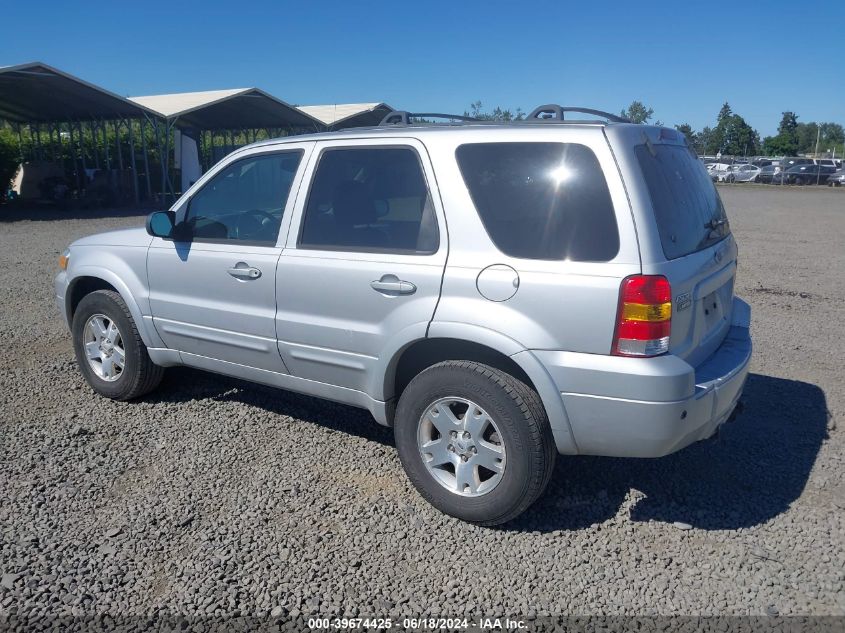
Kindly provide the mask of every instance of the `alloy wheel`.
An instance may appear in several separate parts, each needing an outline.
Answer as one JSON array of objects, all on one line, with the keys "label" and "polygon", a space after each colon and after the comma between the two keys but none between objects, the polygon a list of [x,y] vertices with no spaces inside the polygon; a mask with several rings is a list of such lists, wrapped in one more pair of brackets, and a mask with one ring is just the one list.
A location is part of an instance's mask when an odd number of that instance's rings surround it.
[{"label": "alloy wheel", "polygon": [[117,381],[123,373],[125,365],[125,351],[122,336],[115,322],[104,314],[94,314],[87,320],[83,329],[83,343],[87,360],[91,368],[100,379],[109,382]]},{"label": "alloy wheel", "polygon": [[417,435],[418,447],[424,463],[429,472],[439,484],[451,492],[466,497],[476,497],[489,493],[501,482],[506,466],[506,453],[502,437],[494,420],[484,409],[471,400],[455,397],[448,397],[437,400],[428,407],[420,418]]}]

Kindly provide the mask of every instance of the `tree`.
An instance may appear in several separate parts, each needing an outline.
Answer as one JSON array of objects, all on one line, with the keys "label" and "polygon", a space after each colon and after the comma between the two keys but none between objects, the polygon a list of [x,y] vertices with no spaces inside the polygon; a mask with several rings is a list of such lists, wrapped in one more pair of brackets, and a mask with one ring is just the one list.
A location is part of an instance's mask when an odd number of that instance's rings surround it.
[{"label": "tree", "polygon": [[652,117],[654,113],[653,109],[644,105],[641,101],[634,100],[628,108],[621,111],[621,116],[630,119],[633,123],[644,124],[648,122]]},{"label": "tree", "polygon": [[9,127],[3,126],[0,129],[0,200],[4,199],[8,190],[11,186],[12,180],[17,172],[19,165],[19,153],[18,140]]},{"label": "tree", "polygon": [[696,148],[697,135],[691,126],[687,123],[683,123],[674,127],[685,136],[690,146]]},{"label": "tree", "polygon": [[525,119],[525,115],[520,106],[513,112],[508,109],[503,109],[497,106],[492,112],[488,112],[484,111],[482,102],[479,100],[470,104],[470,112],[465,111],[463,116],[469,116],[481,120],[508,121],[521,120]]},{"label": "tree", "polygon": [[720,143],[720,151],[724,154],[735,156],[753,154],[758,154],[759,136],[755,130],[749,126],[745,120],[739,115],[732,114],[719,121],[716,130],[716,136]]},{"label": "tree", "polygon": [[717,125],[708,141],[710,146],[706,152],[710,152],[736,156],[740,155],[757,154],[760,145],[759,136],[755,130],[748,125],[744,118],[733,112],[728,102],[724,102],[717,116]]},{"label": "tree", "polygon": [[794,112],[788,111],[781,114],[783,115],[777,131],[782,134],[787,133],[794,133],[798,125],[797,121],[798,117]]},{"label": "tree", "polygon": [[697,136],[698,146],[699,151],[704,154],[716,154],[719,150],[717,140],[715,137],[713,129],[706,125]]},{"label": "tree", "polygon": [[799,146],[799,139],[797,131],[798,127],[798,116],[793,112],[787,111],[782,113],[783,116],[778,128],[778,134],[773,137],[767,137],[764,141],[764,150],[767,154],[772,155],[792,156],[798,152]]},{"label": "tree", "polygon": [[842,146],[845,141],[845,131],[840,124],[827,122],[823,123],[810,122],[806,123],[797,123],[795,130],[797,141],[797,153],[815,153],[817,144],[820,153],[836,148],[839,156],[842,152]]}]

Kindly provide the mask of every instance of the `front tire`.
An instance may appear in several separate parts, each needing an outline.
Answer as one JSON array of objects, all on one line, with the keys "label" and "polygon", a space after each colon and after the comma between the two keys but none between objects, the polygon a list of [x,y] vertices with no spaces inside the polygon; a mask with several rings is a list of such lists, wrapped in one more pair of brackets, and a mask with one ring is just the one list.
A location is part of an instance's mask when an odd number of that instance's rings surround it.
[{"label": "front tire", "polygon": [[123,401],[137,398],[155,389],[162,380],[164,369],[152,362],[126,304],[118,293],[110,290],[98,290],[83,297],[74,314],[71,328],[76,358],[82,375],[95,392],[109,398]]},{"label": "front tire", "polygon": [[445,361],[428,368],[415,377],[402,393],[396,412],[394,429],[399,456],[409,478],[421,495],[432,505],[443,512],[466,521],[489,526],[505,523],[520,515],[543,493],[551,477],[556,451],[547,416],[537,393],[523,382],[500,370],[473,361]]}]

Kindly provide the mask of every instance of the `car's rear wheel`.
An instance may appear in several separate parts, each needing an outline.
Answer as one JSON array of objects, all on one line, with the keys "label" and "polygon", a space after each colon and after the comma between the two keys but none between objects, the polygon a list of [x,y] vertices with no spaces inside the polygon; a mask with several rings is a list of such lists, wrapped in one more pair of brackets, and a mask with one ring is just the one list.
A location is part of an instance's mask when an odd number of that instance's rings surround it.
[{"label": "car's rear wheel", "polygon": [[464,520],[485,525],[496,525],[512,520],[528,508],[544,491],[551,476],[556,450],[545,411],[537,393],[523,382],[504,372],[480,363],[468,361],[445,361],[426,369],[413,379],[403,392],[395,415],[395,436],[400,459],[412,483],[426,500],[441,511]]},{"label": "car's rear wheel", "polygon": [[117,400],[129,400],[143,395],[153,390],[161,381],[164,369],[152,362],[126,304],[117,292],[106,290],[98,290],[83,297],[75,311],[71,327],[76,358],[81,372],[90,386],[100,395]]}]

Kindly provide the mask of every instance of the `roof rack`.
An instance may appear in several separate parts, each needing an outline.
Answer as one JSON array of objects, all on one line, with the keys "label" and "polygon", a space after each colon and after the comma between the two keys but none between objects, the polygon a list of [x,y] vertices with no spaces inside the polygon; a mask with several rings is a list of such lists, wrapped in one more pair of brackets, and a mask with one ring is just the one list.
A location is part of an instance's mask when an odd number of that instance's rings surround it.
[{"label": "roof rack", "polygon": [[438,113],[416,113],[405,111],[393,111],[384,117],[380,123],[379,126],[394,125],[410,125],[410,118],[426,118],[424,117],[450,119],[469,122],[480,121],[477,118],[461,115]]},{"label": "roof rack", "polygon": [[[579,113],[593,115],[604,119],[610,122],[623,123],[631,123],[630,119],[599,110],[579,107],[566,107],[555,104],[547,104],[534,109],[523,121],[514,120],[507,123],[515,123],[526,122],[530,123],[541,122],[564,122],[566,113]],[[405,111],[393,111],[384,117],[379,125],[383,126],[396,125],[411,125],[411,118],[432,118],[449,119],[464,122],[468,122],[501,124],[503,121],[488,121],[464,115],[437,113],[416,113]]]},{"label": "roof rack", "polygon": [[624,123],[631,123],[630,119],[599,110],[579,107],[565,107],[555,104],[549,104],[540,106],[534,110],[527,116],[526,120],[533,121],[564,121],[566,112],[571,112],[587,114],[601,117],[611,122]]}]

